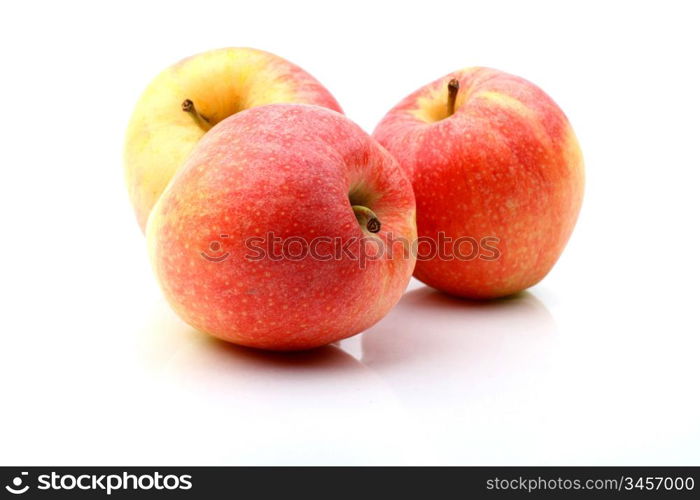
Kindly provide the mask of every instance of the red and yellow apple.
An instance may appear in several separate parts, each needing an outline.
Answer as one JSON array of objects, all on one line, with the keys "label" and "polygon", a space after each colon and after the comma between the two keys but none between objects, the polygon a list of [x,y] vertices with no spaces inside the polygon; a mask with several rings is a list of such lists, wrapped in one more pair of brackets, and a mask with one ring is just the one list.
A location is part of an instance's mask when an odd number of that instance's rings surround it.
[{"label": "red and yellow apple", "polygon": [[[416,197],[418,235],[421,240],[448,241],[443,256],[423,259],[419,254],[414,276],[428,285],[451,294],[469,298],[494,298],[512,294],[536,284],[550,271],[562,252],[572,232],[581,206],[584,184],[584,166],[576,137],[565,115],[550,97],[535,85],[521,78],[493,69],[474,67],[452,73],[431,83],[406,97],[383,118],[372,135],[392,153],[410,177]],[[488,258],[455,258],[455,249],[448,244],[465,237],[479,244],[488,239],[488,246],[498,250],[486,252]]]},{"label": "red and yellow apple", "polygon": [[377,142],[341,114],[322,107],[307,105],[274,104],[245,110],[218,123],[201,139],[153,208],[147,227],[147,238],[152,265],[168,301],[183,320],[199,330],[236,344],[275,350],[299,350],[323,345],[359,333],[383,317],[400,298],[413,272],[415,257],[406,247],[415,240],[415,203],[409,180],[395,160]]},{"label": "red and yellow apple", "polygon": [[183,164],[195,145],[211,127],[230,115],[253,107],[275,103],[302,103],[313,104],[341,111],[335,99],[316,79],[297,66],[273,54],[250,48],[227,48],[207,52],[187,58],[163,71],[149,85],[138,102],[129,123],[125,147],[125,172],[130,198],[143,231],[151,209],[175,173]]}]

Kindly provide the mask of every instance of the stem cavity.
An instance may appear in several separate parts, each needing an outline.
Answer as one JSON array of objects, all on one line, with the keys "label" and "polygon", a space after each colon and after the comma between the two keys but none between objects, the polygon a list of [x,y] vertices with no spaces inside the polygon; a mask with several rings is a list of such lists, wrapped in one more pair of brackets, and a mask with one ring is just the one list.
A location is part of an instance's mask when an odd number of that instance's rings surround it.
[{"label": "stem cavity", "polygon": [[182,110],[190,114],[197,125],[205,131],[208,131],[212,126],[208,118],[201,114],[197,110],[193,101],[189,99],[185,99],[182,103]]},{"label": "stem cavity", "polygon": [[358,205],[351,205],[359,224],[370,233],[378,233],[381,228],[381,223],[374,212],[370,209],[364,206]]},{"label": "stem cavity", "polygon": [[454,78],[449,81],[447,88],[448,89],[447,108],[447,115],[448,117],[454,114],[456,100],[460,85],[458,79]]}]

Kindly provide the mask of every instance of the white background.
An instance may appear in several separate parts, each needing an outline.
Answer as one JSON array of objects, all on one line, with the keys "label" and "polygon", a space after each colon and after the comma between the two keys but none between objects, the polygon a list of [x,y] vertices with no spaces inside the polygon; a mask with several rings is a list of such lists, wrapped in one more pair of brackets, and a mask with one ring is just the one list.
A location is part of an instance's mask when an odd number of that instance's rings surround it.
[{"label": "white background", "polygon": [[[287,2],[230,0],[223,2],[84,2],[17,2],[5,5],[0,33],[2,136],[1,194],[0,464],[700,464],[700,370],[699,269],[700,93],[698,15],[693,3],[491,2]],[[157,72],[187,55],[223,46],[250,46],[272,51],[306,68],[333,92],[349,117],[369,131],[397,100],[425,83],[463,66],[487,65],[523,76],[545,89],[567,113],[580,139],[587,167],[587,188],[579,224],[560,262],[544,281],[516,299],[482,304],[453,300],[413,282],[399,305],[370,331],[336,345],[297,355],[267,354],[226,345],[197,334],[169,311],[150,271],[144,242],[127,200],[120,160],[126,123],[138,95]]]}]

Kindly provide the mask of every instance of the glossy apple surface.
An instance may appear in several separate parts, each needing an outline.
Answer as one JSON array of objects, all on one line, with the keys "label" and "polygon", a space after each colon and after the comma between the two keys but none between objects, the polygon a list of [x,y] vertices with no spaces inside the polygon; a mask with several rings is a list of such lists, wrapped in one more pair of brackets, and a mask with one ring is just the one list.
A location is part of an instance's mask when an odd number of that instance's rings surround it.
[{"label": "glossy apple surface", "polygon": [[298,350],[319,346],[359,333],[383,317],[401,296],[412,274],[415,258],[404,246],[415,239],[415,202],[408,178],[396,162],[377,142],[341,114],[318,106],[281,104],[253,108],[225,119],[206,134],[155,206],[148,223],[147,236],[152,264],[165,296],[182,319],[199,330],[236,344],[275,350]]},{"label": "glossy apple surface", "polygon": [[[451,239],[442,258],[421,258],[427,253],[421,250],[414,275],[426,284],[454,295],[470,298],[494,298],[512,294],[536,284],[550,271],[562,252],[572,232],[581,206],[584,184],[584,167],[577,139],[565,115],[553,100],[535,85],[521,78],[493,69],[476,67],[455,72],[437,80],[406,97],[384,117],[374,132],[374,137],[393,154],[411,178],[416,198],[418,231],[420,238],[435,241]],[[468,239],[461,249],[453,245],[460,238]]]},{"label": "glossy apple surface", "polygon": [[225,48],[192,56],[166,69],[153,80],[139,99],[128,126],[124,156],[126,179],[130,198],[142,231],[151,209],[174,174],[183,164],[195,145],[211,127],[228,116],[249,108],[274,103],[302,103],[313,104],[341,111],[335,99],[315,78],[294,64],[273,54],[250,48]]}]

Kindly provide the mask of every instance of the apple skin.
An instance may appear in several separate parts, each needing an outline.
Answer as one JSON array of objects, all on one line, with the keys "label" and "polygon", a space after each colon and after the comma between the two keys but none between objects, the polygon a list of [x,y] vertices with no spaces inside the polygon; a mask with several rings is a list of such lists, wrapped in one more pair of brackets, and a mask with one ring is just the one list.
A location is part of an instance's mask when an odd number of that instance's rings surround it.
[{"label": "apple skin", "polygon": [[[343,115],[318,106],[278,104],[249,109],[220,122],[204,136],[154,207],[147,226],[147,239],[152,265],[167,300],[183,320],[198,330],[237,344],[272,350],[300,350],[324,345],[363,331],[383,317],[401,297],[413,272],[415,257],[412,252],[395,251],[378,259],[371,248],[397,248],[399,238],[415,242],[415,202],[408,178],[392,156],[367,134]],[[300,238],[309,243],[316,237],[336,238],[345,243],[357,254],[362,236],[367,238],[369,255],[375,255],[363,268],[357,260],[343,256],[325,261],[331,247],[320,248],[324,261],[307,254],[303,259],[277,258],[250,259],[254,254],[245,243],[255,236],[271,241],[270,234],[280,238]],[[376,235],[362,228],[351,205],[362,205],[372,210],[382,224]],[[297,247],[287,253],[297,256],[300,252]]]},{"label": "apple skin", "polygon": [[[526,80],[494,69],[474,67],[452,73],[431,83],[406,97],[381,120],[373,135],[395,157],[411,178],[416,198],[418,237],[438,239],[438,232],[454,239],[467,236],[480,241],[485,237],[496,237],[499,256],[495,261],[481,258],[470,260],[423,258],[419,254],[414,276],[427,285],[456,296],[477,299],[490,299],[514,294],[539,282],[550,271],[562,252],[572,232],[581,206],[584,186],[584,166],[577,140],[564,112],[540,89]],[[460,82],[453,114],[448,116],[447,106],[448,84],[453,78]],[[454,255],[448,246],[446,256]],[[482,255],[489,257],[493,255],[490,251]]]},{"label": "apple skin", "polygon": [[145,224],[151,209],[174,174],[183,164],[195,145],[206,132],[182,107],[184,99],[189,99],[194,103],[198,112],[209,120],[212,125],[237,112],[260,105],[293,102],[319,105],[342,112],[336,100],[316,79],[294,64],[270,53],[250,48],[224,48],[203,53],[187,58],[161,72],[150,84],[139,99],[128,126],[124,153],[125,175],[130,197],[140,228],[145,231]]}]

